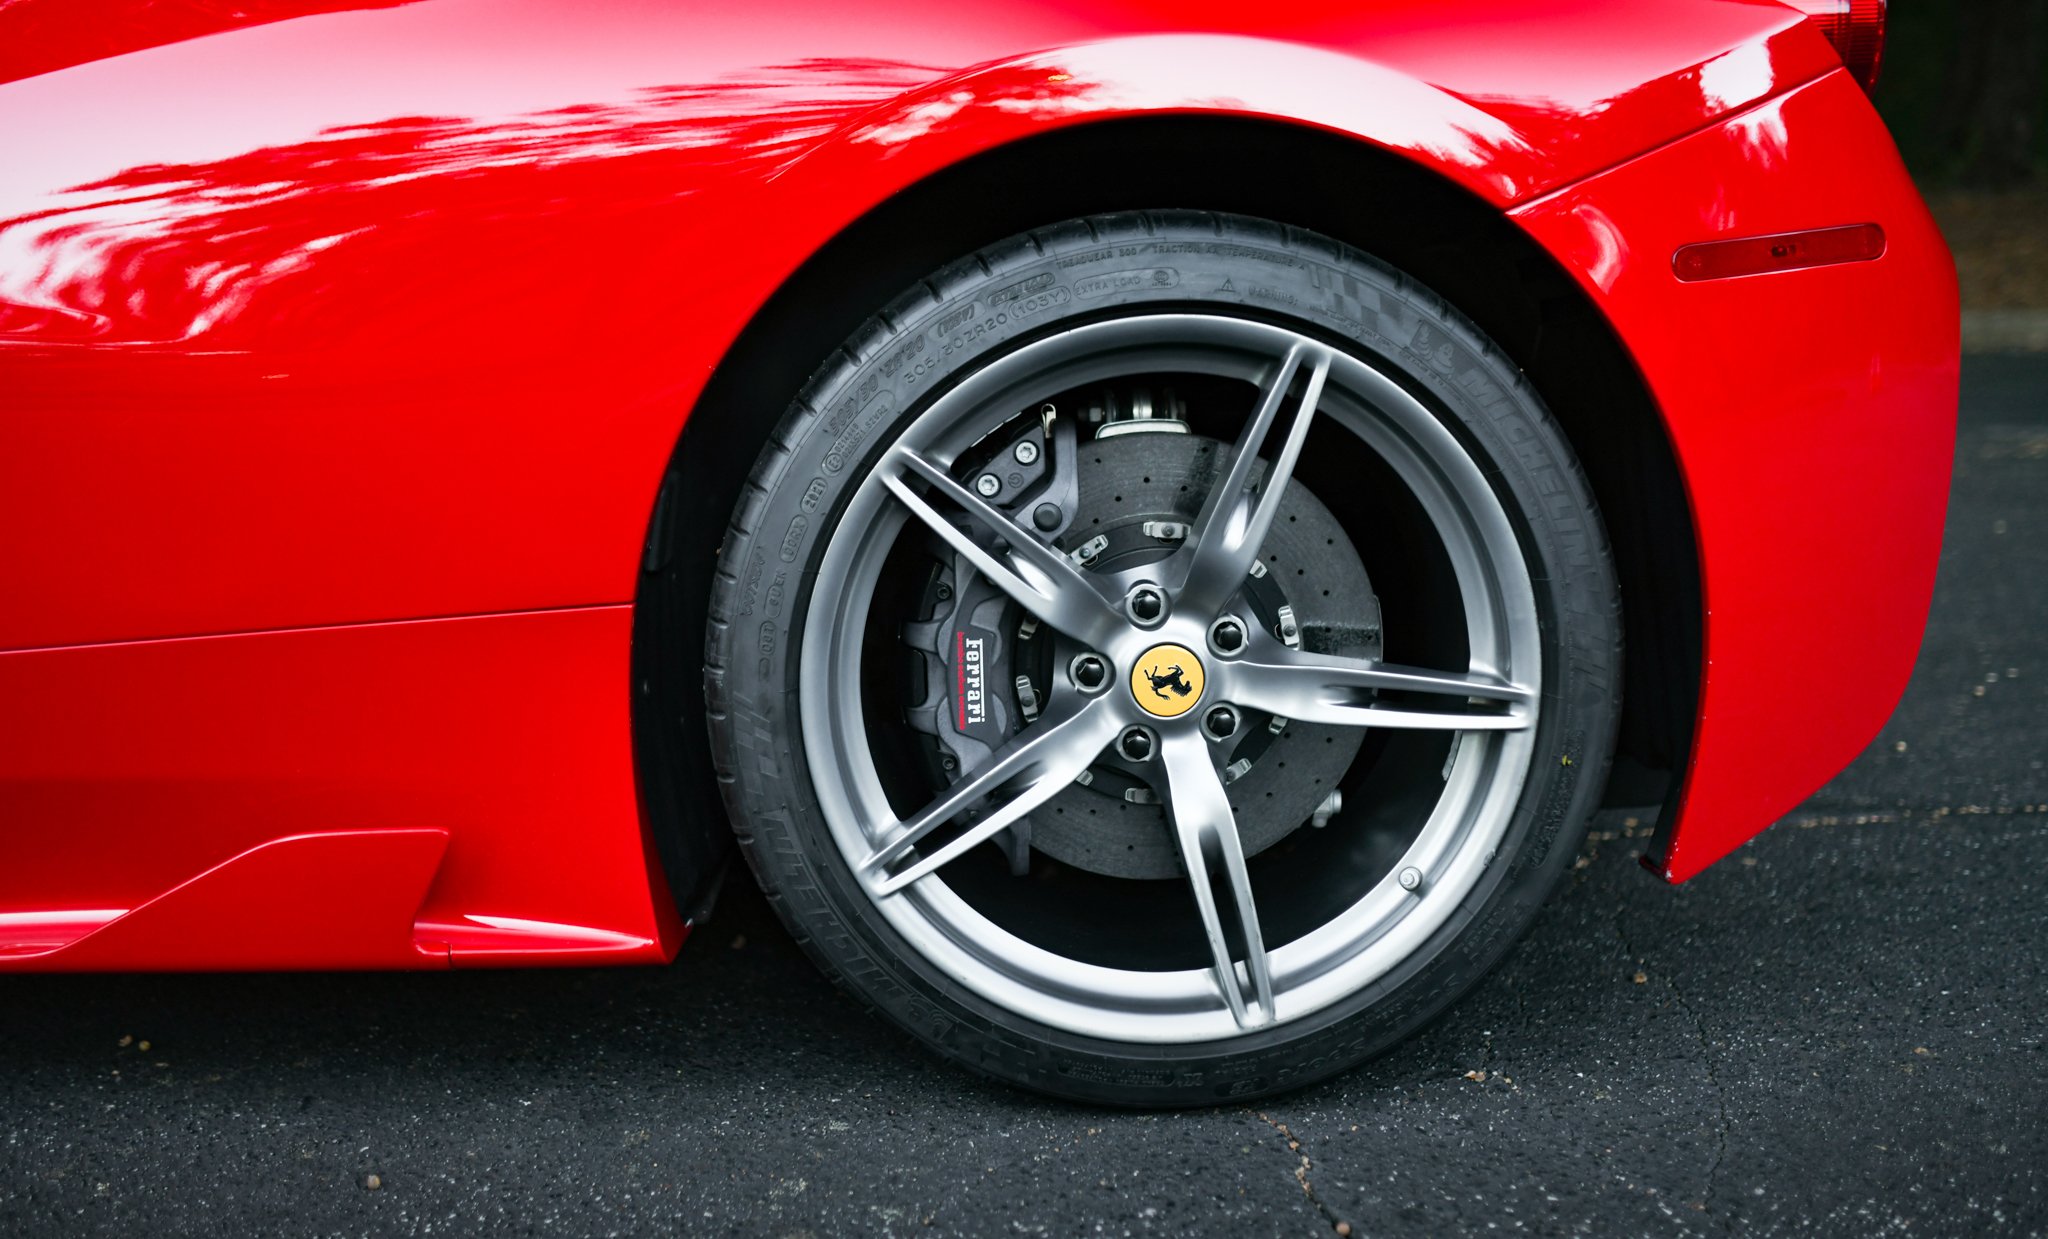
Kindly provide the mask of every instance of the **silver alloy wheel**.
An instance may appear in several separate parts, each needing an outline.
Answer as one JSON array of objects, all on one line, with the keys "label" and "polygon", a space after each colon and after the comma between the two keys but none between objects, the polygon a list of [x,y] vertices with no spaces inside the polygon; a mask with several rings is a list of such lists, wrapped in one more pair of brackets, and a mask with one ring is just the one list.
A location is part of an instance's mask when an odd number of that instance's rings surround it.
[{"label": "silver alloy wheel", "polygon": [[[801,729],[820,806],[841,855],[888,924],[931,964],[991,1002],[1049,1026],[1114,1042],[1216,1042],[1319,1011],[1389,973],[1445,924],[1483,877],[1507,829],[1529,770],[1543,674],[1534,590],[1512,525],[1479,464],[1426,406],[1363,359],[1282,327],[1214,314],[1146,314],[1080,326],[1025,345],[970,374],[919,414],[855,491],[824,554],[804,623],[799,688]],[[1122,609],[1138,577],[1086,570],[950,474],[963,452],[1047,393],[1130,374],[1203,373],[1251,382],[1262,393],[1223,479],[1207,498],[1181,550],[1143,570],[1171,599],[1165,621],[1141,628]],[[1045,625],[1106,658],[1109,689],[1056,701],[999,749],[993,759],[905,819],[892,808],[872,758],[862,686],[862,637],[885,557],[913,518]],[[1418,669],[1302,652],[1252,624],[1243,650],[1228,658],[1210,652],[1209,629],[1237,600],[1316,415],[1332,418],[1388,463],[1427,515],[1447,551],[1462,603],[1471,664],[1463,671]],[[1264,945],[1242,848],[1202,717],[1218,702],[1312,723],[1456,732],[1441,795],[1399,863],[1319,927],[1269,951]],[[1145,972],[1070,959],[998,926],[946,883],[945,866],[1052,798],[1133,725],[1155,733],[1168,813],[1214,964],[1208,968]],[[1163,643],[1202,653],[1198,707],[1164,718],[1142,709],[1125,685],[1142,656]],[[926,853],[919,844],[966,809],[990,806],[969,828]],[[1403,693],[1402,705],[1379,700],[1380,689]]]}]

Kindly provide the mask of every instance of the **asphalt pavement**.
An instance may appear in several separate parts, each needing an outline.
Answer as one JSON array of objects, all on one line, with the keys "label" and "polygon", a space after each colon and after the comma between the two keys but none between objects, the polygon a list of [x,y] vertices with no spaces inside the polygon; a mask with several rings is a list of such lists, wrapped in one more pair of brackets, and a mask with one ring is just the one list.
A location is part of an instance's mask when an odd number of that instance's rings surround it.
[{"label": "asphalt pavement", "polygon": [[[1971,358],[1948,536],[1929,636],[1906,702],[1865,756],[1789,818],[1686,887],[1666,888],[1634,863],[1647,831],[1618,813],[1601,818],[1583,861],[1524,944],[1470,1000],[1391,1055],[1335,1082],[1263,1105],[1155,1115],[1100,1111],[1038,1099],[948,1070],[842,998],[810,967],[754,892],[734,888],[673,968],[436,975],[0,977],[0,1233],[247,1234],[1239,1235],[1578,1234],[2043,1234],[2048,1225],[2048,585],[2048,355]],[[1852,668],[1815,668],[1815,692]]]}]

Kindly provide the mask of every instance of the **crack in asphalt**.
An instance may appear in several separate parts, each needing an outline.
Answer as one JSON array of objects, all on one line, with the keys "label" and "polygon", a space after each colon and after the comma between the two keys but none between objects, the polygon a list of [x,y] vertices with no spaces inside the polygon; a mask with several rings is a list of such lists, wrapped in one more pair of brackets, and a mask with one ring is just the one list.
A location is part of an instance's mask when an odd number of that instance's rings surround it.
[{"label": "crack in asphalt", "polygon": [[[1700,1062],[1711,1090],[1716,1114],[1715,1149],[1704,1176],[1701,1211],[1710,1218],[1720,1172],[1727,1154],[1730,1123],[1725,1090],[1718,1077],[1711,1040],[1700,1016],[1689,1004],[1677,983],[1671,976],[1660,971],[1657,979],[1671,994],[1676,1005],[1691,1023],[1700,1051]],[[1626,904],[1617,904],[1612,924],[1617,938],[1629,958],[1641,969],[1646,957],[1636,949],[1625,928]],[[1732,1229],[1732,1220],[1723,1226]]]},{"label": "crack in asphalt", "polygon": [[[1308,1202],[1334,1231],[1343,1224],[1316,1194],[1309,1176],[1313,1167],[1310,1157],[1301,1151],[1301,1140],[1293,1134],[1287,1124],[1277,1121],[1262,1111],[1247,1111],[1272,1129],[1286,1141],[1289,1151],[1297,1155],[1299,1163],[1294,1171],[1294,1175]],[[1338,1233],[1349,1233],[1348,1228]]]},{"label": "crack in asphalt", "polygon": [[1794,813],[1780,820],[1783,825],[1804,829],[1838,826],[1893,825],[1960,817],[1988,816],[1992,817],[2033,816],[2048,813],[2048,804],[2040,805],[2029,803],[2010,805],[1937,805],[1895,810],[1844,810],[1837,812],[1816,812]]},{"label": "crack in asphalt", "polygon": [[1517,1016],[1517,1029],[1526,1035],[1531,1025],[1531,1020],[1528,1012],[1526,988],[1518,979],[1511,990],[1515,1000]]}]

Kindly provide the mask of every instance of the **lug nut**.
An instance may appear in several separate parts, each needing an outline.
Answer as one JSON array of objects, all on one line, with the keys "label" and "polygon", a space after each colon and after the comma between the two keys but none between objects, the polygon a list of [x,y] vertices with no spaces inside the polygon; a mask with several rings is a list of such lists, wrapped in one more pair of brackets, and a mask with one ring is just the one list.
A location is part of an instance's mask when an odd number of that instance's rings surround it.
[{"label": "lug nut", "polygon": [[1219,740],[1227,739],[1235,733],[1239,725],[1239,717],[1235,709],[1227,705],[1218,705],[1210,710],[1204,718],[1204,729],[1211,738]]},{"label": "lug nut", "polygon": [[1151,758],[1154,748],[1154,742],[1150,733],[1142,727],[1131,727],[1123,733],[1118,742],[1118,750],[1123,757],[1134,762],[1144,762]]},{"label": "lug nut", "polygon": [[1032,518],[1035,526],[1041,531],[1049,533],[1058,527],[1063,515],[1059,507],[1051,503],[1041,503],[1034,509]]},{"label": "lug nut", "polygon": [[1423,876],[1420,870],[1414,867],[1405,867],[1398,872],[1398,883],[1403,889],[1411,892],[1419,890],[1423,881]]},{"label": "lug nut", "polygon": [[1028,439],[1017,443],[1013,450],[1013,456],[1019,464],[1028,466],[1036,462],[1039,457],[1040,450],[1036,442]]},{"label": "lug nut", "polygon": [[1213,650],[1220,655],[1233,656],[1244,651],[1247,641],[1247,630],[1243,622],[1234,616],[1224,616],[1213,623],[1209,631],[1209,639]]},{"label": "lug nut", "polygon": [[984,497],[992,498],[1000,492],[1002,485],[1001,479],[995,473],[985,473],[977,479],[975,486],[978,493]]},{"label": "lug nut", "polygon": [[1141,585],[1134,588],[1127,597],[1127,609],[1132,618],[1140,624],[1151,625],[1163,619],[1166,612],[1166,599],[1161,591],[1151,585]]},{"label": "lug nut", "polygon": [[1084,653],[1075,657],[1070,664],[1070,677],[1077,687],[1089,692],[1098,691],[1109,681],[1109,670],[1105,661],[1098,654]]}]

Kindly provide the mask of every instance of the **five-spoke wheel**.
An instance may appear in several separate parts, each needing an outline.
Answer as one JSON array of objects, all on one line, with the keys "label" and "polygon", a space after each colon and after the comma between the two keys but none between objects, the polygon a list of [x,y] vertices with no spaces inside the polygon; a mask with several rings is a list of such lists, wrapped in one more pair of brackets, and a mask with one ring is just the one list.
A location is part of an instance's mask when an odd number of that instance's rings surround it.
[{"label": "five-spoke wheel", "polygon": [[[1549,768],[1561,743],[1604,745],[1613,722],[1610,685],[1559,687],[1559,586],[1612,595],[1603,560],[1561,567],[1564,543],[1591,528],[1591,508],[1536,504],[1544,487],[1577,478],[1540,406],[1483,352],[1470,356],[1527,425],[1471,420],[1455,372],[1466,329],[1354,254],[1322,276],[1287,257],[1303,287],[1375,281],[1382,309],[1435,310],[1409,336],[1444,341],[1428,366],[1310,319],[1282,322],[1214,294],[1198,305],[1156,277],[1125,305],[1016,325],[988,280],[1051,261],[1013,251],[934,281],[938,300],[890,310],[894,334],[819,380],[786,442],[764,459],[763,497],[736,522],[734,568],[792,598],[787,645],[772,618],[750,635],[736,610],[719,633],[757,638],[753,652],[713,645],[713,707],[743,674],[760,732],[728,737],[752,859],[797,926],[863,994],[933,1041],[987,1069],[1087,1095],[1192,1100],[1233,1070],[1260,1089],[1355,1059],[1471,982],[1473,965],[1428,977],[1478,911],[1548,879],[1508,871],[1529,844],[1583,818],[1585,795]],[[1155,235],[1183,286],[1205,262],[1231,287],[1243,255]],[[786,751],[808,796],[750,775],[746,757]],[[930,350],[952,360],[924,382],[879,382]],[[1556,453],[1556,468],[1535,472],[1518,439]],[[1587,634],[1612,658],[1614,634]]]}]

